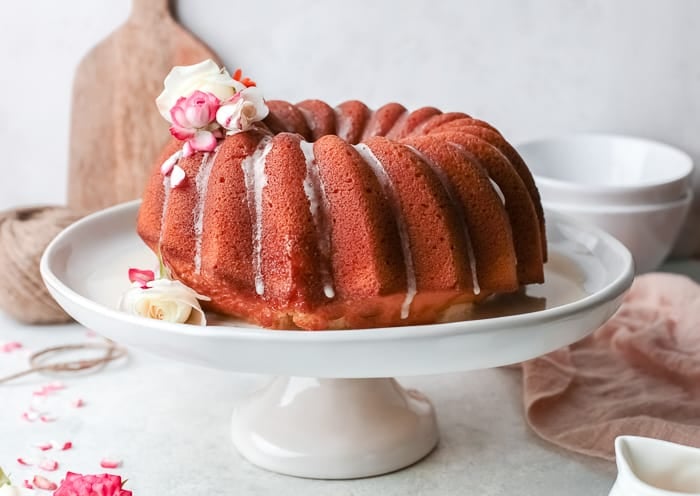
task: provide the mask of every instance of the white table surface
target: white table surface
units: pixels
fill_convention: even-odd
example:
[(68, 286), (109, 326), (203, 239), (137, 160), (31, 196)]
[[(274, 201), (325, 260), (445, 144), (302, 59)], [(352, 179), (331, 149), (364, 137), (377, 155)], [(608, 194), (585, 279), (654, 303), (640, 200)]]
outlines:
[[(19, 482), (41, 471), (20, 466), (15, 459), (21, 455), (39, 460), (42, 453), (31, 445), (48, 440), (73, 441), (73, 449), (63, 452), (50, 451), (42, 454), (61, 462), (58, 472), (43, 474), (58, 482), (66, 470), (87, 473), (102, 473), (98, 462), (107, 455), (122, 459), (123, 466), (115, 472), (129, 479), (128, 486), (136, 496), (195, 495), (381, 495), (550, 495), (588, 496), (608, 494), (615, 475), (614, 464), (569, 453), (540, 440), (526, 426), (523, 415), (520, 372), (510, 369), (495, 369), (463, 373), (401, 379), (402, 384), (422, 390), (435, 402), (442, 436), (437, 449), (418, 464), (393, 474), (353, 481), (323, 481), (292, 478), (260, 470), (238, 456), (229, 438), (229, 420), (235, 402), (267, 381), (265, 377), (228, 373), (185, 365), (131, 350), (129, 360), (94, 374), (58, 377), (67, 387), (48, 398), (47, 408), (58, 417), (54, 423), (28, 422), (19, 418), (29, 405), (33, 390), (57, 378), (37, 375), (0, 386), (0, 465)], [(0, 342), (16, 340), (22, 342), (26, 350), (0, 355), (0, 376), (21, 369), (26, 363), (26, 352), (54, 345), (98, 340), (77, 324), (27, 328), (0, 315)], [(700, 277), (700, 261), (669, 264), (666, 269)], [(78, 396), (86, 402), (84, 408), (76, 409), (68, 404)]]

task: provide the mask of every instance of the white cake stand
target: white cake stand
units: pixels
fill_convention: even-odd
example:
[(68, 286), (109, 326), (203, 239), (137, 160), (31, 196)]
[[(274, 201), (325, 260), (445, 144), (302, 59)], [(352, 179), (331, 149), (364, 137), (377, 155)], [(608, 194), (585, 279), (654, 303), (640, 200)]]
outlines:
[(121, 293), (128, 287), (127, 267), (151, 267), (156, 260), (134, 232), (138, 201), (97, 212), (66, 229), (48, 247), (41, 262), (41, 273), (52, 295), (78, 322), (116, 341), (177, 360), (233, 371), (279, 375), (267, 386), (239, 404), (233, 415), (233, 442), (244, 457), (263, 468), (295, 476), (334, 479), (373, 476), (406, 467), (427, 455), (437, 443), (438, 432), (434, 409), (428, 399), (417, 391), (406, 391), (391, 377), (442, 373), (501, 366), (527, 360), (579, 340), (601, 325), (615, 312), (634, 275), (631, 254), (615, 239), (596, 229), (579, 225), (550, 213), (547, 217), (550, 260), (546, 266), (546, 284), (529, 287), (522, 293), (482, 306), (472, 320), (432, 325), (363, 330), (310, 332), (267, 330), (225, 321), (205, 328), (157, 321), (126, 314), (115, 309)]

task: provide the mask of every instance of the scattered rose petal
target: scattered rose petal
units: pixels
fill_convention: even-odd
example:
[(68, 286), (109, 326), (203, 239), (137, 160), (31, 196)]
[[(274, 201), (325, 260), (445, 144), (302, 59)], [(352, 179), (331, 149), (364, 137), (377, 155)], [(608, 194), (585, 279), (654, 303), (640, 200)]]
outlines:
[(39, 475), (35, 475), (33, 479), (33, 485), (40, 489), (53, 491), (58, 488), (57, 484), (44, 477)]
[(30, 405), (28, 408), (29, 412), (33, 413), (35, 417), (34, 420), (36, 420), (40, 415), (47, 414), (47, 412), (43, 406), (44, 405), (35, 406), (37, 405)]
[(28, 481), (30, 480), (25, 479), (23, 482), (23, 486), (28, 489), (34, 489), (34, 486)]
[(60, 443), (57, 441), (51, 441), (51, 447), (58, 450), (65, 451), (70, 449), (74, 446), (73, 445), (71, 441), (63, 442), (65, 443)]
[(129, 268), (128, 273), (129, 281), (132, 283), (138, 283), (140, 288), (144, 289), (147, 288), (147, 283), (155, 279), (155, 275), (154, 271), (150, 270), (143, 270), (135, 268)]
[(100, 465), (102, 468), (109, 469), (115, 469), (120, 467), (122, 462), (121, 461), (121, 460), (110, 458), (105, 458), (100, 461)]
[(48, 471), (54, 471), (58, 469), (58, 463), (56, 460), (46, 459), (39, 463), (38, 467), (43, 470)]
[(19, 457), (18, 459), (17, 457), (17, 461), (20, 465), (27, 466), (32, 466), (34, 465), (34, 461), (33, 460), (21, 457)]
[(24, 346), (19, 342), (13, 341), (15, 342), (10, 342), (4, 343), (0, 345), (0, 352), (7, 353), (20, 349)]
[(94, 330), (88, 329), (85, 334), (89, 338), (93, 338), (98, 336), (98, 335)]
[(47, 423), (54, 422), (57, 418), (53, 416), (45, 415), (41, 415), (39, 418), (40, 421), (44, 423)]
[(82, 398), (78, 398), (74, 400), (73, 400), (71, 404), (74, 408), (81, 408), (86, 405), (85, 404), (84, 400)]
[(57, 381), (47, 384), (43, 386), (39, 389), (34, 391), (33, 394), (35, 396), (46, 396), (59, 390), (65, 389), (66, 386), (62, 383)]
[(35, 447), (42, 451), (46, 451), (50, 450), (55, 447), (54, 446), (53, 442), (46, 442), (42, 443), (39, 443), (35, 444)]
[(38, 413), (37, 413), (33, 411), (26, 412), (26, 411), (22, 413), (21, 418), (29, 422), (33, 422), (37, 420), (39, 417)]

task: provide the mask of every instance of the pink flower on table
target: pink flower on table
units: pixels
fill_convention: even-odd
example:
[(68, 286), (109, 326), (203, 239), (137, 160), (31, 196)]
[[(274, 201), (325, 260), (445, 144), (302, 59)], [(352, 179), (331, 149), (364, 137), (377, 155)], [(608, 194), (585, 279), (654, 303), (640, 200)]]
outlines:
[(187, 97), (180, 97), (170, 110), (170, 116), (172, 120), (170, 131), (173, 136), (187, 142), (183, 148), (183, 156), (189, 156), (195, 151), (211, 152), (216, 148), (217, 138), (221, 138), (222, 134), (218, 124), (215, 120), (220, 104), (219, 98), (213, 94), (197, 90)]
[(54, 492), (54, 496), (74, 496), (78, 495), (113, 496), (132, 496), (132, 491), (126, 490), (121, 487), (124, 483), (120, 476), (111, 474), (91, 475), (84, 475), (68, 472), (60, 487)]

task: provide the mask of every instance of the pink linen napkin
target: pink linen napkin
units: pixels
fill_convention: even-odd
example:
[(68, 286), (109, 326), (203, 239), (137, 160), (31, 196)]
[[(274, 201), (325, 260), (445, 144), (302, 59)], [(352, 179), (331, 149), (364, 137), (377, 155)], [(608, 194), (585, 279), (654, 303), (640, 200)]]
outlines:
[(637, 278), (616, 315), (590, 336), (575, 344), (522, 364), (524, 385), (524, 403), (527, 420), (532, 429), (544, 439), (569, 450), (596, 457), (614, 460), (614, 438), (621, 434), (647, 436), (700, 447), (700, 286), (686, 277), (668, 274), (648, 274)]

